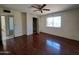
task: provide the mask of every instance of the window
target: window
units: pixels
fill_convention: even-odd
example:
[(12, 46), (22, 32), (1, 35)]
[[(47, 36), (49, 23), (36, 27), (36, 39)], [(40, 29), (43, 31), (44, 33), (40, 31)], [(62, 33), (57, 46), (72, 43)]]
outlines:
[(49, 17), (48, 19), (47, 17), (47, 27), (53, 27), (53, 17)]
[(49, 27), (58, 27), (56, 28), (61, 27), (61, 16), (57, 16), (55, 17), (49, 17), (47, 18), (47, 22), (46, 26)]

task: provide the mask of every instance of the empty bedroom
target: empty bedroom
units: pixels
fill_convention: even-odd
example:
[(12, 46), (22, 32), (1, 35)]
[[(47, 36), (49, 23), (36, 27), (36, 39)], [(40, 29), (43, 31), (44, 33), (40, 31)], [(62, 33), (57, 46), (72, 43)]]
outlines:
[(79, 4), (0, 4), (0, 55), (79, 55)]

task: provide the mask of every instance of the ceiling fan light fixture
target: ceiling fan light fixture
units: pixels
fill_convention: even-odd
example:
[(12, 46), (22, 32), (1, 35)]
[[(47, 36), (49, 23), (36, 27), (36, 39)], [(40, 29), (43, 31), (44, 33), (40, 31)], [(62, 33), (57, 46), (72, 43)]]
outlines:
[(39, 9), (34, 11), (34, 12), (39, 11), (42, 13), (44, 12), (42, 11), (50, 11), (50, 9), (44, 9), (44, 7), (48, 5), (45, 4), (41, 5), (37, 4), (33, 4), (35, 5), (32, 5), (32, 7), (37, 9)]

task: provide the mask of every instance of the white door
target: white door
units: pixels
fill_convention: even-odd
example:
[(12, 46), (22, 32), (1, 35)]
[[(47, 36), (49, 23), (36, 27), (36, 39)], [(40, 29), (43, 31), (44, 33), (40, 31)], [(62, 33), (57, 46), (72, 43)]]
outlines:
[(5, 16), (1, 16), (1, 23), (2, 35), (2, 40), (6, 40), (6, 27), (5, 20)]
[(6, 26), (5, 19), (6, 21), (5, 16), (1, 16), (1, 24), (2, 34), (2, 38), (3, 46), (4, 52), (6, 49)]

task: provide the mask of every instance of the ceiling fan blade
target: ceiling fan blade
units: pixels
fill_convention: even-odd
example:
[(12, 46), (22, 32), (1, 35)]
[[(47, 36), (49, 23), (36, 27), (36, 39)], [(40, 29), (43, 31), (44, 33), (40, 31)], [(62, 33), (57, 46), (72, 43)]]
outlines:
[(50, 9), (42, 9), (46, 11), (50, 11)]
[(38, 9), (38, 7), (32, 6), (34, 8)]
[(45, 4), (44, 3), (41, 7), (41, 9), (45, 7), (47, 5)]

